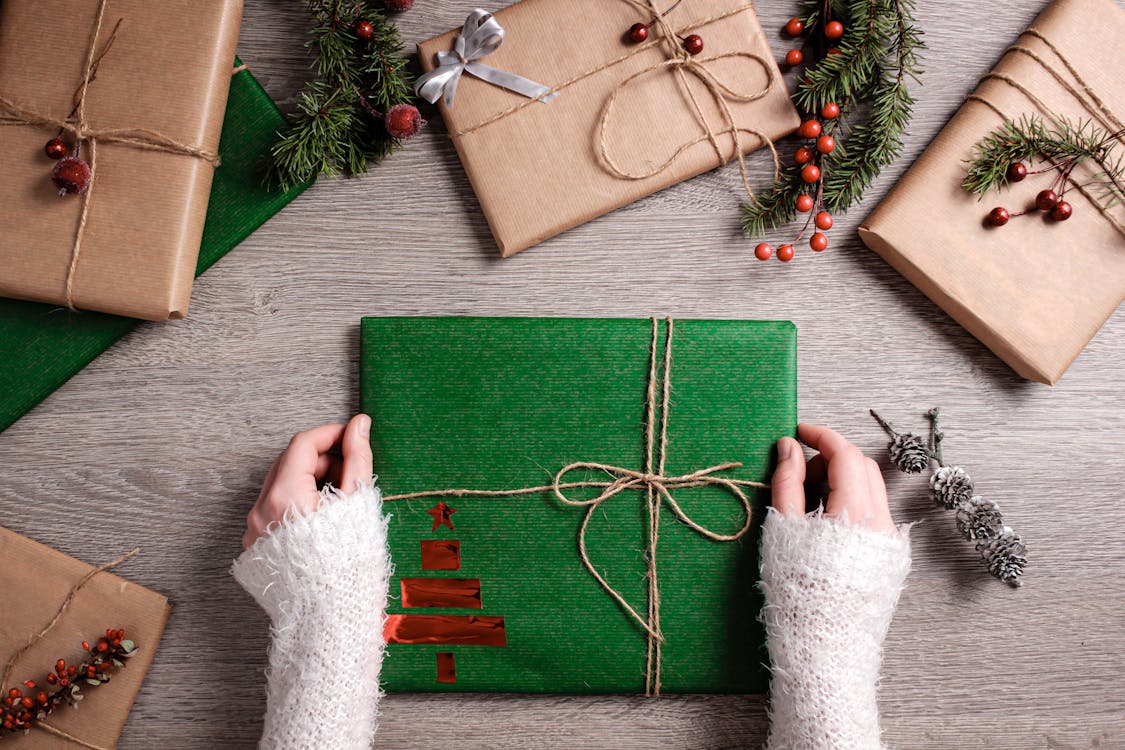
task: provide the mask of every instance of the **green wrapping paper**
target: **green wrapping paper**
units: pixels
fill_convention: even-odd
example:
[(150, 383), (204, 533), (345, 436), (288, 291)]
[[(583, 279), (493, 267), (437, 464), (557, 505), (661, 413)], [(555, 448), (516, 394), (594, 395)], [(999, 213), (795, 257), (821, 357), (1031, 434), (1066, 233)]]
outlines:
[[(5, 429), (140, 323), (134, 319), (89, 312), (72, 312), (56, 306), (0, 298), (0, 432)], [(284, 117), (250, 72), (244, 69), (232, 78), (220, 146), (221, 163), (215, 173), (197, 267), (198, 276), (308, 187), (300, 185), (286, 192), (268, 191), (262, 185), (263, 163), (279, 128), (284, 125)]]
[[(556, 472), (572, 462), (600, 463), (627, 470), (643, 471), (650, 367), (657, 355), (657, 402), (665, 377), (662, 361), (668, 329), (645, 319), (366, 318), (362, 321), (361, 408), (371, 416), (375, 469), (385, 496), (456, 488), (498, 490), (550, 485)], [(387, 499), (394, 566), (383, 678), (387, 691), (474, 691), (592, 693), (642, 693), (652, 688), (645, 631), (594, 577), (580, 558), (578, 541), (586, 509), (562, 504), (549, 490), (524, 495)], [(682, 475), (729, 461), (743, 463), (716, 476), (768, 481), (777, 440), (796, 429), (796, 330), (789, 322), (679, 320), (673, 323), (664, 476)], [(758, 622), (757, 545), (768, 492), (747, 489), (753, 512), (750, 532), (735, 541), (710, 540), (677, 518), (668, 502), (660, 504), (657, 552), (661, 631), (660, 688), (663, 692), (745, 693), (767, 691), (765, 639)], [(595, 507), (585, 538), (591, 564), (642, 617), (647, 614), (648, 508), (644, 489), (625, 489)], [(746, 515), (737, 497), (724, 487), (703, 486), (670, 490), (686, 517), (720, 535), (738, 531)], [(609, 472), (587, 468), (570, 472), (563, 481), (613, 481)], [(583, 487), (564, 490), (572, 500), (589, 500), (603, 490)]]

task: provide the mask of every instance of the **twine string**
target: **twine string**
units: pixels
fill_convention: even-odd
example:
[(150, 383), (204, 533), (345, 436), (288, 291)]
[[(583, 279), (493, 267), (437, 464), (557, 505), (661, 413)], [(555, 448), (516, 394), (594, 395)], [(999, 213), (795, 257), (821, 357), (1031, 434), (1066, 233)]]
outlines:
[[(114, 559), (87, 572), (71, 587), (52, 618), (37, 632), (31, 635), (23, 646), (18, 649), (7, 661), (0, 677), (0, 692), (4, 692), (17, 662), (38, 642), (49, 635), (62, 619), (80, 591), (94, 578), (99, 574), (110, 571), (138, 554), (141, 549), (135, 548)], [(105, 750), (104, 748), (88, 743), (61, 730), (40, 721), (36, 726), (84, 747), (94, 750)]]
[[(203, 160), (213, 165), (219, 164), (219, 154), (206, 149), (182, 143), (160, 133), (141, 128), (125, 129), (92, 129), (86, 119), (86, 96), (101, 56), (97, 54), (97, 42), (103, 23), (108, 0), (99, 0), (84, 66), (82, 81), (76, 93), (76, 101), (72, 114), (65, 118), (57, 118), (19, 104), (0, 94), (0, 125), (19, 125), (56, 128), (73, 136), (76, 142), (76, 155), (84, 142), (89, 148), (88, 164), (91, 176), (87, 189), (80, 195), (81, 207), (65, 280), (64, 303), (69, 310), (76, 311), (74, 303), (74, 283), (96, 179), (96, 142), (115, 143), (139, 149), (186, 156)], [(116, 27), (102, 52), (111, 44), (116, 35)]]
[[(753, 510), (746, 488), (769, 489), (766, 483), (722, 476), (722, 472), (741, 467), (741, 462), (725, 462), (679, 475), (665, 476), (671, 387), (673, 320), (665, 319), (664, 353), (660, 353), (660, 323), (653, 318), (644, 430), (645, 448), (641, 471), (587, 460), (574, 462), (560, 469), (549, 484), (507, 490), (481, 490), (456, 488), (415, 492), (384, 496), (384, 502), (437, 497), (515, 497), (550, 491), (561, 504), (586, 508), (577, 536), (579, 555), (586, 570), (646, 634), (646, 695), (660, 695), (661, 647), (664, 639), (660, 627), (660, 593), (657, 562), (660, 510), (665, 505), (679, 521), (703, 537), (718, 542), (730, 542), (742, 538), (751, 528)], [(644, 490), (648, 522), (646, 546), (647, 612), (643, 615), (599, 572), (590, 557), (587, 540), (590, 522), (602, 504), (628, 490)], [(674, 491), (706, 486), (716, 487), (727, 491), (737, 499), (743, 511), (743, 523), (737, 531), (727, 534), (715, 532), (691, 518), (675, 498)], [(603, 473), (613, 478), (608, 480), (564, 481), (572, 472)], [(565, 491), (580, 488), (601, 490), (593, 498), (572, 498)]]
[[(1044, 69), (1104, 128), (1119, 142), (1125, 143), (1125, 125), (1095, 92), (1059, 48), (1044, 34), (1033, 26), (1023, 33), (1043, 42), (1076, 81), (1081, 91), (1065, 78), (1033, 49), (1021, 44), (1013, 44), (1004, 54), (1022, 54), (1035, 61)], [(1007, 84), (1025, 96), (1057, 126), (1061, 124), (1051, 108), (1036, 94), (1021, 82), (1006, 74), (989, 72), (981, 80), (995, 80)], [(1074, 180), (1070, 184), (1092, 204), (1119, 234), (1125, 235), (1125, 225), (1115, 217), (1110, 209), (1083, 185)], [(1012, 122), (1011, 118), (989, 99), (974, 92), (966, 96), (966, 101), (974, 101), (986, 106), (1006, 122)]]
[[(753, 102), (766, 97), (776, 81), (773, 69), (767, 60), (757, 53), (745, 52), (724, 53), (699, 60), (687, 53), (678, 42), (681, 33), (708, 25), (753, 9), (753, 5), (747, 4), (707, 17), (677, 31), (668, 22), (653, 0), (623, 0), (650, 16), (661, 32), (652, 40), (636, 46), (615, 58), (579, 73), (551, 88), (540, 97), (524, 100), (477, 123), (452, 133), (451, 137), (463, 137), (508, 117), (583, 80), (620, 64), (657, 46), (663, 48), (666, 58), (631, 75), (615, 86), (603, 108), (596, 128), (598, 157), (605, 168), (619, 178), (633, 180), (645, 179), (666, 171), (683, 152), (704, 141), (710, 143), (721, 167), (734, 158), (738, 163), (741, 181), (750, 201), (755, 199), (745, 164), (742, 133), (753, 135), (769, 148), (774, 164), (775, 180), (781, 172), (780, 157), (771, 139), (763, 131), (738, 126), (728, 102)], [(696, 139), (683, 143), (661, 164), (640, 172), (629, 172), (611, 156), (607, 143), (607, 135), (617, 97), (639, 79), (664, 70), (673, 71), (704, 133)], [(757, 63), (767, 75), (767, 82), (761, 90), (746, 94), (738, 92), (719, 80), (708, 67), (708, 63), (731, 58), (748, 58)], [(687, 73), (694, 75), (704, 86), (715, 101), (726, 126), (717, 131), (708, 123), (696, 93), (689, 84)], [(733, 153), (729, 156), (724, 153), (718, 138), (729, 133), (733, 140)]]

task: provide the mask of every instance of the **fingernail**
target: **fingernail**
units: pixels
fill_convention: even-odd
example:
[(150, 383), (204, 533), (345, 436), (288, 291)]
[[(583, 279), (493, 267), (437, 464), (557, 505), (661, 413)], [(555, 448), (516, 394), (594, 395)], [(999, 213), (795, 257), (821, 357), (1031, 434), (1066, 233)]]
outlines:
[(786, 461), (792, 454), (792, 439), (788, 438), (782, 438), (777, 445), (779, 461)]
[(358, 428), (361, 432), (369, 434), (371, 425), (371, 419), (368, 415), (364, 414), (360, 416), (358, 423)]

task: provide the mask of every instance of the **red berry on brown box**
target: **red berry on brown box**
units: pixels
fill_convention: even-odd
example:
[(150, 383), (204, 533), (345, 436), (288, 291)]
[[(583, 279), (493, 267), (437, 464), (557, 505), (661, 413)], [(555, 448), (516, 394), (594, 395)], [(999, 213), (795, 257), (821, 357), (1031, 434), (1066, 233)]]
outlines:
[(52, 139), (45, 144), (44, 151), (49, 158), (57, 160), (66, 156), (68, 152), (68, 148), (65, 142), (60, 138), (57, 137)]
[(648, 29), (646, 25), (638, 22), (632, 25), (627, 32), (627, 36), (631, 42), (638, 44), (644, 42), (648, 37)]
[(1064, 221), (1070, 218), (1072, 214), (1072, 206), (1066, 200), (1061, 200), (1050, 210), (1050, 217), (1056, 221)]
[(1054, 190), (1047, 189), (1039, 192), (1035, 199), (1035, 204), (1038, 209), (1042, 211), (1051, 211), (1059, 201), (1059, 197)]
[(683, 48), (691, 55), (699, 55), (703, 50), (704, 46), (702, 37), (695, 34), (691, 34), (684, 38), (682, 41)]
[(997, 227), (1005, 225), (1010, 220), (1010, 213), (1005, 207), (996, 207), (991, 210), (987, 216), (987, 222), (992, 226), (996, 226)]
[(71, 194), (82, 194), (88, 189), (92, 175), (88, 164), (79, 157), (67, 157), (62, 159), (57, 163), (52, 171), (52, 181), (58, 189), (60, 196)]

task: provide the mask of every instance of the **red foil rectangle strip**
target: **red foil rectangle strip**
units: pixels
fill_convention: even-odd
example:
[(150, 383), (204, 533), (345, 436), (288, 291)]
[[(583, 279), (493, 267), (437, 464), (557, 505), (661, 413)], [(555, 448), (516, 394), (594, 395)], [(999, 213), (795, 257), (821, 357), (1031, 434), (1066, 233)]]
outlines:
[(456, 668), (454, 654), (449, 652), (439, 652), (437, 655), (437, 683), (453, 684), (456, 683)]
[(384, 628), (384, 639), (387, 644), (428, 644), (451, 645), (507, 646), (504, 617), (476, 616), (460, 616), (391, 614), (387, 616)]
[(401, 578), (400, 582), (401, 586), (402, 606), (406, 608), (467, 608), (478, 609), (482, 608), (480, 579), (474, 578)]
[(421, 558), (423, 570), (460, 570), (460, 542), (456, 540), (433, 539), (435, 540), (421, 540)]

